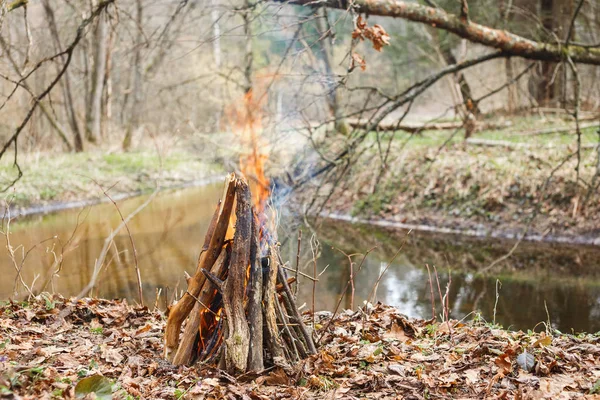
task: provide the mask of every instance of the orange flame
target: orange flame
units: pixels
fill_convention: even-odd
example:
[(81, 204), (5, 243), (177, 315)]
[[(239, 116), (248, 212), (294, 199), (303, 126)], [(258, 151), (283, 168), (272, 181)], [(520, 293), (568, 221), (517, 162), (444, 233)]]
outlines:
[(262, 137), (263, 128), (262, 124), (263, 112), (263, 107), (267, 95), (255, 96), (253, 90), (249, 90), (243, 97), (241, 104), (236, 104), (231, 107), (228, 117), (232, 124), (233, 131), (240, 137), (241, 145), (243, 150), (239, 160), (239, 169), (249, 182), (253, 197), (253, 201), (257, 214), (262, 214), (265, 210), (266, 204), (270, 194), (270, 182), (265, 173), (265, 164), (268, 159), (268, 154), (265, 141)]

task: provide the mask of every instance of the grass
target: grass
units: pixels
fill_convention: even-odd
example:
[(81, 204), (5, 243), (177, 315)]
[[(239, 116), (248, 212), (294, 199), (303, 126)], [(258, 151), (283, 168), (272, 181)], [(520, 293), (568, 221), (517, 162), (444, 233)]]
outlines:
[[(567, 155), (576, 151), (576, 138), (575, 133), (528, 135), (523, 133), (531, 130), (573, 127), (575, 123), (557, 118), (549, 119), (532, 117), (511, 119), (512, 125), (502, 130), (488, 130), (475, 133), (472, 138), (526, 144), (525, 148), (490, 147), (464, 144), (464, 131), (428, 131), (418, 134), (395, 132), (386, 169), (375, 187), (375, 178), (381, 164), (375, 133), (370, 134), (363, 145), (367, 150), (341, 185), (345, 191), (334, 197), (330, 210), (349, 213), (361, 217), (406, 218), (410, 221), (418, 221), (424, 217), (452, 225), (458, 222), (467, 226), (471, 223), (483, 223), (509, 230), (523, 226), (538, 206), (540, 217), (533, 227), (532, 232), (591, 232), (598, 224), (596, 209), (600, 210), (600, 204), (595, 196), (590, 197), (582, 209), (581, 205), (588, 195), (589, 185), (596, 170), (597, 153), (594, 147), (598, 142), (597, 126), (582, 129), (581, 143), (584, 147), (581, 152), (580, 181), (576, 179), (576, 157), (572, 157), (557, 170), (543, 193), (542, 188), (555, 167), (561, 165)], [(386, 133), (381, 147), (385, 150), (390, 136)]]
[[(40, 153), (33, 153), (20, 156), (20, 164), (23, 170), (23, 176), (7, 193), (6, 198), (19, 208), (51, 202), (59, 202), (91, 199), (103, 195), (94, 181), (106, 188), (113, 187), (110, 194), (121, 193), (144, 192), (153, 189), (158, 181), (164, 187), (180, 185), (221, 173), (221, 169), (213, 160), (205, 160), (184, 151), (172, 151), (160, 157), (154, 150), (126, 153), (112, 153), (94, 152), (54, 154)], [(0, 182), (4, 185), (15, 178), (17, 171), (10, 161), (6, 160), (0, 163)]]
[[(560, 129), (564, 128), (575, 129), (574, 122), (568, 122), (558, 119), (550, 119), (531, 117), (519, 117), (511, 119), (511, 125), (502, 129), (481, 130), (472, 137), (479, 139), (500, 141), (514, 143), (520, 143), (535, 146), (557, 146), (576, 145), (576, 133), (559, 133), (532, 135), (522, 134), (528, 131), (540, 129), (549, 129), (553, 128)], [(449, 140), (448, 145), (462, 143), (464, 139), (464, 131), (444, 130), (428, 130), (418, 134), (413, 134), (403, 131), (394, 131), (394, 140), (401, 143), (406, 142), (406, 149), (416, 148), (439, 147)], [(582, 129), (582, 145), (598, 143), (597, 126)], [(376, 135), (373, 131), (366, 140), (376, 141)], [(454, 133), (454, 137), (450, 138)]]

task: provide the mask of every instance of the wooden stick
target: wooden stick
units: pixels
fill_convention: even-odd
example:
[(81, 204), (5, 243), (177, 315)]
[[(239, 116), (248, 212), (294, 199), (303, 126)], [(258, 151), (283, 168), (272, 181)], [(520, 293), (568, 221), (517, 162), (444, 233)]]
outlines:
[(287, 318), (285, 314), (282, 309), (281, 305), (279, 301), (276, 302), (278, 317), (280, 321), (283, 327), (284, 338), (287, 338), (286, 342), (287, 342), (289, 349), (290, 347), (290, 352), (293, 357), (291, 361), (296, 361), (300, 360), (300, 355), (296, 343), (298, 340), (289, 328)]
[(262, 303), (262, 285), (263, 287), (261, 258), (259, 252), (259, 242), (258, 221), (253, 209), (252, 211), (252, 224), (251, 235), (250, 258), (250, 287), (248, 303), (248, 323), (250, 331), (250, 346), (248, 358), (248, 371), (253, 371), (257, 372), (264, 370), (263, 355), (263, 326)]
[(171, 308), (167, 322), (165, 332), (165, 348), (164, 355), (167, 360), (172, 361), (178, 348), (180, 331), (183, 322), (195, 305), (195, 301), (192, 295), (197, 297), (207, 277), (202, 272), (203, 269), (210, 270), (220, 253), (224, 242), (235, 197), (235, 175), (231, 174), (227, 177), (223, 199), (214, 225), (214, 229), (207, 232), (207, 236), (211, 240), (205, 239), (205, 243), (210, 243), (205, 251), (201, 252), (196, 272), (193, 277), (189, 280), (188, 289), (185, 295)]
[[(280, 283), (276, 285), (276, 292), (279, 293), (283, 292), (284, 290), (284, 286)], [(297, 281), (295, 277), (291, 277), (287, 279), (288, 286), (289, 285), (290, 285)]]
[(287, 279), (286, 279), (282, 270), (278, 268), (278, 274), (279, 282), (284, 285), (284, 290), (283, 294), (287, 310), (294, 318), (304, 338), (310, 354), (316, 354), (316, 348), (313, 340), (311, 336), (308, 332), (300, 314), (297, 307), (296, 307), (293, 295), (287, 283)]
[(299, 287), (298, 275), (299, 271), (300, 256), (301, 250), (302, 235), (302, 231), (303, 230), (299, 229), (298, 234), (297, 246), (296, 261), (295, 270), (295, 274), (294, 278), (296, 283), (294, 287), (294, 299), (296, 299)]
[[(199, 328), (202, 320), (203, 310), (211, 305), (215, 295), (215, 288), (212, 282), (206, 280), (198, 297), (184, 331), (181, 342), (173, 360), (173, 365), (191, 365), (197, 353), (195, 346), (199, 333)], [(212, 273), (222, 278), (226, 272), (229, 264), (229, 258), (228, 256), (231, 251), (231, 245), (228, 244), (229, 250), (222, 251), (212, 268)]]
[(227, 320), (228, 334), (225, 340), (225, 358), (226, 370), (232, 374), (246, 373), (250, 341), (250, 333), (245, 314), (244, 305), (246, 271), (250, 261), (250, 250), (252, 230), (251, 196), (247, 183), (240, 178), (236, 182), (236, 223), (230, 268), (223, 295), (223, 302)]
[(270, 247), (269, 252), (269, 267), (268, 278), (265, 283), (265, 288), (263, 293), (264, 315), (266, 323), (266, 328), (267, 344), (273, 358), (273, 363), (276, 365), (286, 365), (285, 356), (283, 351), (283, 347), (277, 326), (275, 305), (276, 297), (275, 290), (278, 273), (278, 265), (274, 247)]

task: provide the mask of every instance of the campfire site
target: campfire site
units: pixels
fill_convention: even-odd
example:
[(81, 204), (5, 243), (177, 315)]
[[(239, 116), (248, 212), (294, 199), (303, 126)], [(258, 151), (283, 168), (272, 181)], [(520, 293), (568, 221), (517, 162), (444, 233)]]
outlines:
[(600, 392), (600, 336), (557, 334), (549, 330), (538, 333), (510, 332), (481, 321), (431, 320), (410, 319), (392, 307), (367, 303), (355, 310), (329, 312), (299, 311), (291, 286), (296, 283), (280, 255), (276, 235), (262, 209), (257, 212), (247, 181), (232, 174), (227, 177), (224, 191), (205, 237), (195, 274), (188, 277), (186, 293), (165, 313), (119, 301), (92, 299), (68, 299), (58, 296), (42, 296), (29, 302), (6, 301), (0, 309), (0, 366), (0, 397), (16, 399), (73, 398), (265, 399), (433, 399), (456, 398), (539, 399), (595, 398)]

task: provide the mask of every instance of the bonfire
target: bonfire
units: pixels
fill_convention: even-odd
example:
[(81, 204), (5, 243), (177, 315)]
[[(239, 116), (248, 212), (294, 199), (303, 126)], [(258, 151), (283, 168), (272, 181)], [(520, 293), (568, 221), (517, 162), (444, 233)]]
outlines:
[[(245, 178), (230, 174), (226, 179), (224, 193), (210, 224), (198, 262), (195, 274), (188, 279), (188, 288), (182, 298), (170, 309), (165, 334), (165, 357), (175, 365), (192, 364), (199, 361), (216, 365), (230, 373), (239, 374), (251, 371), (257, 372), (272, 366), (278, 366), (288, 370), (292, 364), (316, 352), (312, 334), (303, 322), (290, 287), (295, 279), (287, 276), (280, 253), (275, 227), (267, 216), (266, 204), (269, 197), (269, 181), (264, 174), (264, 162), (267, 156), (258, 150), (266, 148), (260, 141), (259, 134), (262, 130), (260, 112), (262, 103), (254, 98), (250, 90), (239, 104), (244, 105), (230, 112), (229, 121), (234, 123), (233, 129), (240, 135), (242, 146), (251, 152), (240, 156), (240, 168), (242, 175), (252, 180), (254, 197)], [(186, 319), (185, 329), (180, 339), (181, 327)]]
[[(246, 180), (231, 174), (227, 177), (224, 193), (210, 224), (195, 274), (188, 279), (188, 288), (184, 295), (170, 310), (165, 333), (165, 357), (176, 365), (185, 364), (189, 365), (199, 361), (212, 363), (231, 373), (238, 374), (251, 371), (260, 371), (270, 366), (278, 366), (288, 370), (291, 364), (316, 352), (314, 341), (298, 310), (290, 286), (294, 279), (287, 277), (274, 232), (265, 233), (266, 225), (260, 226), (259, 218), (252, 203), (250, 190)], [(232, 238), (227, 234), (235, 216), (235, 227)], [(181, 341), (180, 336), (181, 326), (187, 317), (187, 321)]]

